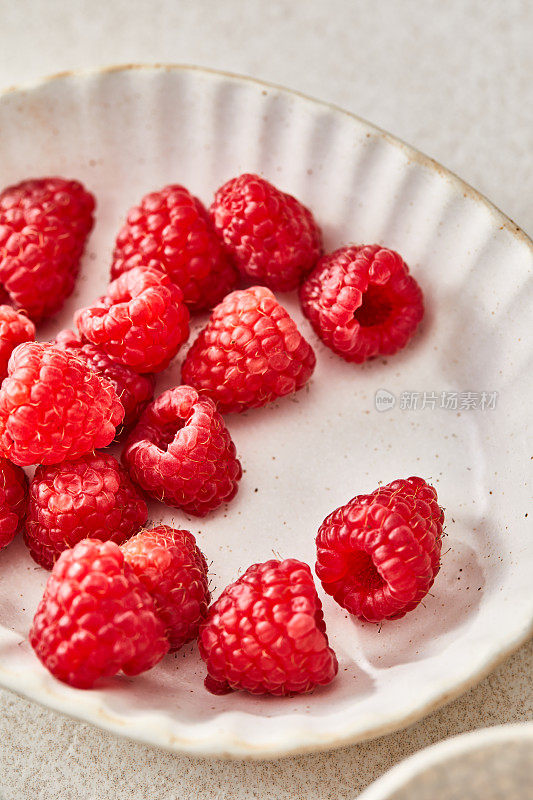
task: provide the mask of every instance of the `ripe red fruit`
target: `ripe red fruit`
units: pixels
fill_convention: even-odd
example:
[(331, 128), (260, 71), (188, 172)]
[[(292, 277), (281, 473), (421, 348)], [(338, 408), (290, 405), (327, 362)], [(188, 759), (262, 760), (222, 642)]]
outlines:
[(157, 614), (164, 624), (171, 652), (178, 650), (181, 646), (197, 637), (200, 623), (205, 618), (210, 597), (206, 561), (191, 532), (162, 525), (149, 530), (143, 530), (121, 546), (125, 559), (154, 600)]
[(310, 692), (319, 685), (329, 683), (336, 675), (338, 668), (336, 656), (329, 646), (321, 606), (308, 565), (294, 559), (288, 559), (282, 562), (273, 560), (251, 566), (236, 582), (228, 586), (210, 609), (207, 619), (200, 629), (199, 645), (200, 653), (207, 666), (206, 688), (215, 693), (223, 693), (240, 688), (254, 694), (287, 695)]
[(4, 458), (0, 458), (0, 549), (8, 545), (23, 526), (27, 508), (28, 490), (28, 480), (22, 468)]
[(57, 311), (73, 290), (86, 239), (93, 225), (94, 197), (78, 182), (55, 177), (27, 180), (7, 188), (0, 195), (0, 282), (11, 303), (36, 321), (44, 319)]
[(202, 394), (207, 395), (216, 401), (221, 412), (237, 412), (260, 406), (302, 388), (309, 379), (315, 367), (315, 356), (311, 347), (298, 330), (295, 323), (268, 288), (252, 287), (229, 295), (213, 310), (207, 325), (201, 332), (189, 350), (182, 368), (182, 381), (193, 386)]
[(211, 308), (236, 286), (237, 272), (225, 254), (204, 206), (181, 185), (168, 185), (160, 191), (147, 194), (141, 201), (140, 205), (132, 208), (117, 238), (111, 274), (113, 279), (125, 272), (140, 265), (147, 265), (167, 273), (171, 279), (183, 292), (184, 301), (192, 312)]
[(151, 496), (169, 505), (176, 506), (193, 515), (202, 516), (235, 496), (242, 473), (234, 444), (222, 418), (210, 398), (201, 398), (195, 390), (188, 386), (179, 386), (163, 393), (147, 407), (127, 441), (122, 457), (132, 479)]
[(30, 633), (30, 642), (41, 662), (59, 680), (78, 688), (91, 688), (100, 679), (112, 677), (121, 671), (128, 675), (136, 675), (153, 667), (168, 652), (168, 642), (164, 634), (164, 627), (155, 612), (155, 607), (152, 599), (124, 558), (120, 548), (113, 542), (84, 539), (71, 549), (64, 551), (54, 566), (36, 613)]
[(75, 322), (83, 338), (100, 348), (113, 360), (141, 373), (162, 371), (168, 365), (189, 334), (189, 314), (180, 291), (163, 272), (145, 267), (136, 267), (121, 276), (109, 285), (107, 292), (94, 306), (79, 310), (75, 313)]
[(9, 372), (0, 389), (0, 449), (3, 455), (21, 466), (41, 463), (48, 464), (76, 458), (96, 448), (106, 447), (114, 438), (116, 428), (123, 418), (124, 410), (111, 384), (100, 377), (75, 357), (46, 343), (26, 342), (14, 350), (9, 363)]
[(155, 379), (154, 374), (140, 374), (128, 367), (114, 361), (98, 347), (89, 343), (82, 342), (72, 330), (63, 330), (56, 337), (53, 343), (55, 347), (70, 352), (101, 376), (109, 381), (113, 387), (124, 409), (124, 418), (122, 424), (117, 430), (116, 439), (123, 439), (135, 424), (146, 406), (153, 398)]
[(222, 238), (228, 251), (243, 275), (250, 277), (255, 282), (265, 284), (275, 291), (288, 291), (297, 288), (302, 278), (312, 267), (322, 253), (322, 240), (321, 233), (310, 211), (291, 195), (282, 192), (258, 175), (244, 174), (229, 181), (218, 190), (210, 210), (215, 227)]
[(50, 569), (63, 551), (72, 547), (84, 538), (91, 538), (121, 544), (140, 529), (146, 522), (148, 513), (145, 500), (133, 485), (124, 469), (113, 456), (104, 452), (88, 453), (76, 460), (50, 465), (37, 467), (30, 488), (30, 496), (24, 538), (34, 560), (46, 569)]
[(417, 606), (430, 589), (440, 568), (440, 561), (443, 513), (438, 505), (436, 491), (420, 477), (397, 480), (366, 495), (358, 496), (326, 517), (318, 532), (316, 572), (326, 592), (351, 613), (370, 622), (400, 618)]
[(7, 305), (0, 305), (0, 383), (7, 375), (7, 368), (9, 359), (14, 348), (20, 344), (27, 341), (33, 341), (35, 338), (35, 326), (26, 316)]
[(359, 247), (344, 247), (322, 258), (301, 286), (300, 293), (302, 308), (317, 334), (328, 347), (347, 361), (359, 363), (379, 355), (391, 355), (404, 347), (413, 335), (424, 313), (422, 292), (399, 254), (376, 245)]

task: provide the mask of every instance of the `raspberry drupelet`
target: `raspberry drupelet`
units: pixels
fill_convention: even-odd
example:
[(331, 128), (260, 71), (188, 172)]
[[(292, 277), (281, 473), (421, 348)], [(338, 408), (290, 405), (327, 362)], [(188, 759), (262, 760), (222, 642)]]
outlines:
[(152, 497), (193, 515), (202, 516), (235, 497), (242, 472), (234, 444), (222, 418), (211, 399), (199, 396), (198, 392), (189, 386), (179, 386), (164, 392), (146, 408), (127, 441), (122, 457), (132, 479)]
[(53, 343), (55, 347), (69, 352), (82, 361), (99, 375), (109, 381), (113, 387), (124, 409), (124, 418), (121, 426), (117, 429), (116, 438), (123, 440), (139, 418), (143, 410), (153, 398), (155, 382), (155, 376), (149, 373), (141, 374), (124, 365), (114, 361), (103, 351), (98, 347), (89, 343), (82, 342), (72, 330), (63, 330), (56, 337)]
[(168, 642), (164, 634), (164, 626), (157, 616), (153, 600), (124, 558), (119, 546), (113, 542), (84, 539), (73, 548), (63, 552), (54, 566), (34, 618), (29, 638), (35, 653), (46, 668), (58, 679), (77, 688), (91, 688), (101, 679), (112, 677), (121, 671), (128, 675), (136, 675), (153, 667), (168, 651)]
[(366, 495), (359, 495), (327, 516), (318, 531), (316, 572), (326, 592), (351, 613), (370, 622), (401, 618), (416, 607), (429, 591), (440, 568), (443, 511), (439, 506), (434, 488), (418, 477), (397, 480)]
[(300, 287), (300, 297), (302, 308), (317, 334), (328, 347), (347, 361), (360, 363), (379, 355), (392, 355), (405, 346), (413, 335), (424, 314), (423, 295), (400, 255), (394, 251), (376, 245), (344, 247), (322, 258)]
[(148, 530), (143, 530), (123, 544), (121, 548), (127, 561), (154, 601), (157, 614), (164, 624), (166, 635), (170, 645), (170, 652), (174, 652), (191, 640), (196, 639), (201, 621), (205, 618), (210, 598), (207, 573), (207, 562), (190, 531), (174, 529), (164, 524)]
[(227, 587), (216, 602), (210, 608), (207, 619), (200, 629), (199, 645), (200, 653), (207, 666), (206, 688), (218, 695), (238, 688), (254, 694), (290, 695), (310, 692), (318, 686), (329, 683), (337, 675), (338, 666), (336, 656), (329, 645), (321, 606), (308, 565), (294, 559), (280, 561), (273, 560), (251, 566), (238, 580)]
[(312, 375), (315, 365), (315, 356), (311, 347), (298, 330), (295, 322), (267, 288), (259, 286), (231, 293), (213, 311), (207, 325), (200, 333), (189, 350), (182, 368), (182, 380), (216, 401), (221, 412), (239, 412), (264, 405), (278, 398), (292, 393), (302, 388)]
[(147, 265), (167, 273), (171, 279), (181, 290), (186, 304), (192, 313), (211, 308), (236, 286), (237, 272), (225, 253), (204, 206), (181, 185), (169, 185), (158, 191), (147, 194), (138, 205), (130, 210), (125, 224), (117, 237), (111, 273), (113, 279), (138, 265)]
[(217, 191), (210, 212), (216, 229), (222, 238), (227, 250), (243, 275), (276, 291), (289, 291), (297, 288), (302, 278), (313, 266), (322, 253), (322, 238), (320, 230), (309, 210), (292, 196), (281, 191), (260, 176), (253, 174), (244, 174), (227, 182)]
[(21, 466), (58, 463), (66, 459), (74, 459), (94, 449), (106, 447), (114, 439), (116, 428), (123, 420), (124, 410), (112, 385), (72, 355), (62, 351), (47, 343), (28, 342), (17, 346), (10, 359), (7, 376), (0, 387), (0, 453)]
[(174, 285), (168, 276), (157, 270), (146, 267), (137, 267), (120, 276), (108, 286), (107, 294), (93, 306), (79, 310), (75, 313), (75, 322), (83, 339), (99, 347), (113, 360), (141, 373), (162, 371), (168, 365), (189, 334), (189, 313), (183, 301), (181, 290)]
[(12, 305), (22, 310), (35, 321), (39, 321), (58, 311), (73, 290), (86, 239), (93, 226), (94, 197), (79, 182), (56, 177), (27, 180), (6, 189), (0, 194), (0, 284)]
[(87, 537), (121, 544), (140, 529), (147, 521), (147, 506), (145, 500), (131, 482), (126, 471), (113, 456), (103, 451), (84, 455), (78, 459), (57, 464), (37, 467), (30, 488), (28, 513), (25, 526), (24, 539), (34, 560), (46, 569), (50, 569), (62, 552)]
[(7, 376), (9, 359), (15, 347), (27, 341), (33, 341), (35, 338), (35, 327), (31, 320), (22, 313), (7, 305), (0, 305), (0, 382)]
[(8, 545), (22, 528), (27, 511), (28, 493), (28, 480), (23, 469), (4, 458), (0, 458), (0, 550)]

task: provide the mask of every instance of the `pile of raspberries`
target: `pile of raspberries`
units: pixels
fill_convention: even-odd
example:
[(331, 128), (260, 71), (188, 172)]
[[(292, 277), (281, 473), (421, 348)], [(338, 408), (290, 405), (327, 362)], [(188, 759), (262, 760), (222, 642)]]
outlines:
[[(377, 356), (394, 354), (409, 342), (423, 316), (423, 294), (399, 254), (380, 245), (349, 245), (324, 255), (321, 231), (310, 210), (257, 175), (243, 174), (220, 187), (209, 210), (183, 186), (171, 185), (145, 196), (130, 212), (116, 240), (106, 294), (75, 313), (71, 330), (61, 330), (52, 342), (36, 341), (36, 324), (56, 313), (73, 290), (86, 240), (93, 226), (94, 198), (79, 182), (55, 177), (25, 181), (0, 193), (0, 547), (6, 547), (20, 531), (34, 561), (51, 572), (28, 637), (38, 657), (56, 678), (81, 689), (121, 672), (136, 676), (195, 638), (207, 667), (206, 687), (215, 694), (242, 689), (254, 694), (293, 695), (331, 682), (338, 670), (310, 566), (292, 558), (252, 565), (211, 604), (207, 561), (190, 531), (148, 524), (147, 497), (201, 517), (232, 501), (243, 473), (224, 415), (257, 408), (299, 390), (311, 379), (316, 359), (313, 349), (275, 294), (298, 290), (302, 310), (322, 343), (348, 362), (360, 363)], [(356, 497), (327, 516), (318, 531), (316, 573), (325, 591), (350, 613), (369, 622), (398, 619), (417, 606), (430, 589), (440, 566), (443, 514), (434, 489), (421, 478), (411, 476)], [(190, 315), (209, 311), (209, 320), (187, 351), (181, 367), (182, 384), (154, 396), (156, 380), (188, 340)], [(114, 441), (124, 441), (121, 463), (105, 449)], [(30, 481), (23, 467), (36, 467)]]

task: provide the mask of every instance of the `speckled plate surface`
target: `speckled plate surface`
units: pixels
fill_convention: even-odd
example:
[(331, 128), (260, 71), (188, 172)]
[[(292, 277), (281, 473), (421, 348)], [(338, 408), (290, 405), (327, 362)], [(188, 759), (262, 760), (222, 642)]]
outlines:
[(400, 763), (375, 782), (360, 795), (360, 800), (456, 800), (465, 796), (470, 800), (533, 800), (533, 722), (514, 725), (498, 726), (475, 731), (449, 739), (423, 750)]
[[(88, 75), (63, 75), (32, 88), (13, 91), (0, 98), (0, 185), (53, 172), (83, 180), (98, 198), (98, 214), (76, 291), (59, 316), (40, 330), (41, 339), (70, 324), (72, 312), (105, 290), (114, 238), (127, 209), (146, 192), (170, 182), (182, 182), (207, 203), (220, 183), (242, 171), (258, 171), (311, 207), (323, 228), (328, 250), (348, 242), (379, 242), (400, 250), (425, 291), (428, 312), (418, 336), (402, 354), (360, 366), (347, 365), (321, 345), (302, 316), (294, 295), (282, 298), (316, 349), (319, 363), (310, 386), (295, 397), (227, 420), (246, 471), (236, 501), (200, 523), (159, 505), (151, 507), (152, 518), (191, 527), (211, 563), (214, 594), (252, 562), (272, 557), (272, 552), (313, 562), (315, 531), (325, 515), (348, 498), (398, 477), (417, 473), (434, 482), (446, 511), (447, 531), (442, 570), (425, 604), (402, 620), (379, 627), (354, 621), (326, 597), (325, 618), (341, 666), (337, 681), (314, 695), (290, 699), (254, 698), (241, 693), (215, 698), (203, 689), (204, 668), (193, 645), (164, 660), (156, 669), (134, 680), (120, 676), (94, 692), (78, 692), (55, 681), (35, 659), (25, 637), (47, 575), (33, 564), (20, 540), (0, 554), (0, 684), (52, 708), (138, 740), (182, 752), (209, 756), (265, 758), (330, 748), (380, 735), (407, 725), (473, 685), (527, 637), (532, 627), (530, 487), (531, 474), (527, 438), (532, 369), (530, 328), (533, 252), (530, 240), (486, 200), (430, 159), (346, 112), (278, 88), (235, 77), (191, 68), (119, 68)], [(180, 358), (160, 377), (159, 390), (178, 383)]]

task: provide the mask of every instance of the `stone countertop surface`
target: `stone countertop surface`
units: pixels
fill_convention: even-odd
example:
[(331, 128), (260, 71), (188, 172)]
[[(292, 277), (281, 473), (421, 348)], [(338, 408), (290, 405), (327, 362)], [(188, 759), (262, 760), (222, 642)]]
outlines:
[[(63, 70), (94, 68), (112, 63), (169, 62), (197, 64), (245, 74), (278, 83), (347, 108), (401, 138), (447, 166), (488, 197), (531, 235), (533, 231), (533, 47), (533, 5), (527, 0), (389, 0), (224, 0), (16, 0), (0, 0), (0, 88), (31, 82)], [(533, 719), (533, 642), (527, 643), (473, 690), (405, 731), (338, 751), (263, 763), (219, 762), (177, 756), (129, 742), (48, 711), (0, 690), (0, 796), (5, 800), (173, 800), (193, 796), (201, 800), (271, 800), (339, 800), (356, 797), (367, 785), (398, 761), (430, 744), (459, 733), (484, 726)]]

